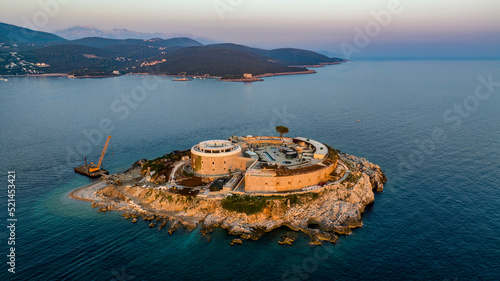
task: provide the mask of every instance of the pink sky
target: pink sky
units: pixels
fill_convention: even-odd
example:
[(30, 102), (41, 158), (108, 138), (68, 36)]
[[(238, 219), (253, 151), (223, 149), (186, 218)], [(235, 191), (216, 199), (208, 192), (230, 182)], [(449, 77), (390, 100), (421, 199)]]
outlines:
[(23, 26), (28, 22), (40, 30), (51, 32), (76, 25), (93, 25), (101, 29), (124, 28), (135, 31), (150, 32), (181, 33), (207, 38), (222, 42), (232, 42), (266, 48), (289, 47), (297, 47), (325, 51), (332, 53), (342, 53), (341, 43), (355, 45), (357, 30), (365, 30), (375, 19), (373, 13), (390, 13), (390, 20), (379, 26), (381, 30), (369, 38), (369, 44), (363, 47), (359, 57), (383, 56), (393, 54), (404, 57), (423, 57), (436, 54), (437, 49), (444, 55), (460, 56), (491, 57), (500, 58), (500, 1), (488, 0), (442, 0), (438, 1), (424, 0), (417, 1), (371, 0), (346, 1), (334, 0), (313, 0), (309, 1), (287, 0), (201, 0), (179, 1), (85, 0), (50, 0), (46, 2), (57, 5), (42, 6), (46, 1), (14, 0), (2, 0), (0, 12), (0, 21), (12, 24)]

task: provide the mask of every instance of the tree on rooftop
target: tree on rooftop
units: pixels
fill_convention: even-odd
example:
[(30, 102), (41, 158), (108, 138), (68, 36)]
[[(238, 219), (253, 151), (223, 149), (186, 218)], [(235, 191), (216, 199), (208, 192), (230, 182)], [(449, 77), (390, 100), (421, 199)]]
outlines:
[(282, 126), (277, 126), (276, 128), (276, 132), (278, 132), (279, 133), (281, 138), (282, 138), (283, 134), (285, 134), (289, 132), (289, 129), (287, 127), (280, 125)]

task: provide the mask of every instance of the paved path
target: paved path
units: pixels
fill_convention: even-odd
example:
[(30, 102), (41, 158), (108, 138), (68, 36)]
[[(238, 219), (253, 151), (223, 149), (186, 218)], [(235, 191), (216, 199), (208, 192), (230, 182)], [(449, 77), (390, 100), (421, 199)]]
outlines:
[(182, 161), (178, 163), (174, 166), (174, 167), (171, 173), (169, 181), (172, 182), (175, 180), (175, 174), (180, 166), (187, 164), (187, 161)]
[(340, 179), (330, 184), (336, 184), (341, 182), (347, 178), (347, 176), (353, 171), (348, 170), (346, 166), (342, 163), (338, 163), (341, 165), (346, 169), (346, 171), (343, 177)]

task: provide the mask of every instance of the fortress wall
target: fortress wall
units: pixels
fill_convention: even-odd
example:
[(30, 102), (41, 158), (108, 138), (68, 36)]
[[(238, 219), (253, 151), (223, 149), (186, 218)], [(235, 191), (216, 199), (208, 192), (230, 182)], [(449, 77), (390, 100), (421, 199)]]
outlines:
[(237, 155), (215, 156), (216, 157), (204, 156), (196, 155), (192, 154), (191, 161), (192, 166), (194, 171), (200, 175), (219, 175), (228, 174), (230, 169), (233, 172), (237, 170), (246, 171), (247, 167), (251, 165), (255, 160)]
[(285, 143), (293, 143), (293, 139), (284, 137), (283, 138), (277, 137), (245, 137), (243, 139), (248, 146), (248, 148), (253, 148), (260, 147), (265, 145), (282, 146), (284, 142)]
[(237, 160), (237, 165), (241, 171), (245, 171), (256, 161), (258, 160), (246, 157), (239, 157)]
[[(245, 174), (245, 191), (250, 192), (270, 192), (268, 193), (280, 192), (297, 191), (304, 187), (318, 184), (320, 182), (325, 181), (329, 178), (329, 174), (335, 169), (337, 164), (330, 161), (322, 160), (323, 165), (329, 163), (329, 166), (320, 167), (321, 165), (316, 164), (311, 167), (307, 166), (291, 170), (288, 172), (279, 171), (284, 176), (278, 176), (274, 170), (269, 171), (259, 170), (251, 170)], [(241, 156), (243, 148), (237, 145), (231, 150), (222, 151), (209, 148), (200, 149), (196, 146), (191, 149), (191, 161), (192, 167), (196, 174), (202, 176), (210, 178), (215, 178), (220, 176), (227, 175), (231, 172), (240, 171), (246, 171), (257, 160)], [(259, 148), (265, 145), (279, 146), (292, 143), (294, 139), (290, 138), (268, 137), (245, 137), (243, 146), (250, 146), (255, 148), (258, 144)], [(326, 159), (326, 154), (321, 156)]]
[(269, 145), (276, 146), (281, 146), (283, 143), (283, 141), (277, 140), (256, 140), (254, 141), (248, 141), (247, 144), (249, 148), (256, 148)]
[(285, 137), (269, 136), (255, 136), (251, 137), (243, 137), (240, 139), (246, 142), (253, 141), (261, 141), (274, 140), (284, 142), (282, 141), (287, 141), (292, 142), (293, 140), (294, 139), (289, 137)]
[(279, 177), (277, 176), (264, 176), (253, 174), (245, 174), (245, 191), (250, 192), (281, 192), (298, 190), (304, 187), (317, 184), (328, 179), (331, 172), (333, 172), (336, 167), (336, 163), (332, 165), (309, 173)]
[(236, 169), (241, 169), (241, 161), (238, 161), (239, 155), (234, 155), (216, 156), (214, 157), (208, 156), (192, 155), (192, 166), (197, 174), (206, 175), (216, 175), (225, 174), (229, 173), (229, 169), (233, 171)]

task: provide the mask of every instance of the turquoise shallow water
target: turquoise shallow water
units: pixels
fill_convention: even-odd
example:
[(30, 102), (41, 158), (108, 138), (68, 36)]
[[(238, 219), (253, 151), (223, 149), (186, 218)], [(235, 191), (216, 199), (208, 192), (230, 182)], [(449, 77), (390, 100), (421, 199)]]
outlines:
[[(5, 262), (0, 271), (0, 280), (197, 280), (318, 280), (347, 279), (494, 280), (500, 278), (500, 239), (498, 235), (500, 196), (500, 86), (484, 100), (470, 98), (479, 84), (478, 77), (492, 75), (493, 81), (500, 81), (500, 61), (362, 61), (317, 69), (318, 74), (267, 78), (264, 82), (248, 84), (200, 80), (189, 82), (174, 82), (166, 77), (125, 76), (105, 79), (15, 78), (0, 82), (0, 118), (2, 125), (0, 167), (4, 182), (0, 199), (0, 217), (6, 223), (6, 172), (15, 169), (17, 177), (16, 275), (8, 274)], [(210, 243), (196, 231), (179, 230), (171, 236), (165, 231), (150, 230), (143, 221), (134, 226), (116, 213), (98, 214), (88, 203), (71, 200), (66, 195), (75, 188), (88, 184), (90, 180), (73, 172), (72, 167), (81, 163), (80, 150), (96, 162), (103, 142), (97, 132), (103, 119), (111, 130), (112, 137), (104, 166), (113, 173), (125, 170), (137, 159), (157, 157), (175, 149), (185, 149), (202, 140), (249, 134), (274, 134), (274, 126), (284, 124), (290, 128), (290, 136), (302, 135), (330, 144), (348, 153), (364, 157), (381, 166), (389, 180), (383, 193), (377, 194), (375, 204), (366, 210), (363, 227), (340, 239), (335, 246), (311, 247), (304, 235), (291, 247), (278, 246), (277, 242), (284, 230), (274, 231), (258, 241), (250, 241), (239, 247), (229, 247), (231, 237), (221, 230), (216, 230)], [(0, 250), (3, 257), (7, 255), (7, 231), (1, 231)], [(443, 119), (448, 110), (466, 102), (464, 115), (453, 112)], [(439, 132), (439, 143), (432, 135)], [(126, 98), (135, 94), (136, 100)], [(98, 146), (91, 144), (94, 137)]]

